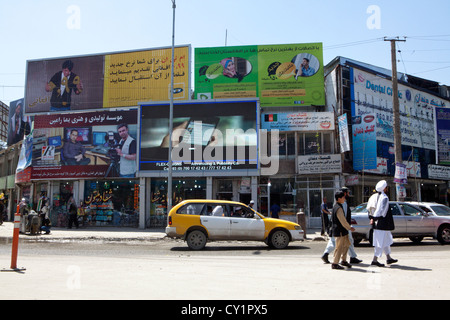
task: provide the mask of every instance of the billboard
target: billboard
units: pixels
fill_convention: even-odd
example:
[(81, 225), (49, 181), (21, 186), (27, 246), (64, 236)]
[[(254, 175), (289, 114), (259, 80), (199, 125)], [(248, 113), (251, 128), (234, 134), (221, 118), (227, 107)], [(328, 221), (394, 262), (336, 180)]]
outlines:
[(450, 165), (450, 108), (435, 108), (435, 113), (436, 135), (436, 150), (437, 148), (436, 157), (436, 164)]
[[(172, 48), (160, 48), (147, 50), (105, 54), (27, 61), (27, 73), (25, 99), (25, 113), (32, 114), (81, 110), (88, 110), (115, 107), (124, 107), (137, 106), (139, 101), (158, 101), (170, 99), (171, 66)], [(179, 46), (175, 48), (174, 61), (174, 99), (188, 99), (189, 91), (189, 46)]]
[[(195, 101), (175, 102), (173, 112), (173, 150), (172, 154), (173, 166), (173, 172), (185, 175), (191, 172), (198, 175), (207, 172), (208, 175), (221, 174), (238, 169), (252, 170), (258, 168), (258, 141), (257, 134), (258, 100), (226, 101), (212, 100), (210, 101)], [(159, 174), (168, 170), (169, 124), (169, 102), (163, 102), (152, 104), (141, 104), (140, 155), (139, 163), (140, 172), (146, 175), (145, 171)]]
[(10, 102), (8, 126), (7, 144), (10, 146), (24, 139), (24, 136), (27, 136), (31, 130), (31, 126), (32, 122), (30, 117), (24, 115), (24, 98)]
[(31, 179), (69, 179), (115, 177), (134, 177), (137, 169), (137, 109), (129, 109), (131, 110), (62, 114), (36, 115), (34, 124), (32, 154), (32, 169)]
[(258, 97), (262, 107), (281, 106), (300, 106), (325, 105), (323, 58), (322, 43), (309, 43), (305, 44), (263, 45), (205, 48), (195, 48), (195, 99), (217, 99), (251, 97)]
[[(364, 118), (366, 115), (373, 114), (376, 127), (376, 140), (390, 143), (394, 143), (393, 126), (392, 98), (393, 92), (392, 85), (392, 81), (355, 68), (351, 68), (351, 95), (352, 117), (360, 117)], [(435, 150), (435, 138), (434, 109), (437, 107), (444, 107), (448, 106), (448, 102), (431, 94), (423, 92), (399, 83), (398, 88), (400, 114), (401, 144), (407, 146)]]

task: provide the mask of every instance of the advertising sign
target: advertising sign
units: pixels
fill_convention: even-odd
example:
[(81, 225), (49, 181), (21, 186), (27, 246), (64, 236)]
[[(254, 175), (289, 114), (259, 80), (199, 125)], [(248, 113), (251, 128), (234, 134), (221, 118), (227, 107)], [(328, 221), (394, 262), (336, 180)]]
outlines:
[(300, 106), (325, 105), (323, 58), (322, 43), (308, 43), (306, 44), (262, 45), (206, 48), (195, 48), (195, 99), (210, 99), (256, 97), (260, 98), (261, 107), (280, 106)]
[(353, 164), (354, 170), (358, 170), (377, 169), (377, 155), (376, 132), (376, 124), (375, 115), (369, 113), (362, 116), (356, 116), (352, 117), (353, 151)]
[(437, 156), (436, 163), (439, 164), (450, 165), (450, 108), (436, 108), (435, 110), (436, 136), (436, 142)]
[[(128, 52), (38, 60), (27, 61), (27, 69), (25, 101), (25, 112), (29, 114), (40, 113), (95, 109), (114, 107), (124, 107), (137, 106), (139, 101), (158, 101), (170, 99), (171, 65), (172, 48), (165, 48)], [(174, 68), (174, 99), (187, 99), (189, 92), (189, 46), (175, 47)]]
[[(219, 174), (237, 169), (258, 169), (257, 129), (258, 105), (258, 100), (226, 101), (211, 100), (202, 102), (194, 101), (178, 102), (174, 104), (173, 123), (173, 149), (172, 156), (174, 173), (206, 172), (210, 175)], [(162, 172), (168, 171), (169, 123), (169, 102), (163, 102), (152, 104), (141, 104), (140, 153), (140, 171)]]
[[(352, 116), (364, 118), (367, 114), (375, 115), (376, 125), (376, 140), (394, 143), (393, 129), (392, 94), (392, 81), (376, 75), (354, 68), (350, 68), (351, 82)], [(400, 125), (402, 145), (435, 150), (434, 108), (439, 107), (445, 107), (448, 102), (430, 94), (399, 84), (399, 93), (398, 93), (400, 112)]]
[(315, 155), (299, 156), (298, 159), (297, 173), (302, 174), (329, 173), (342, 173), (341, 154), (332, 154), (330, 155)]
[(261, 117), (261, 129), (285, 131), (320, 131), (333, 130), (335, 129), (334, 118), (334, 114), (331, 112), (279, 112), (277, 113), (263, 113)]
[(24, 136), (26, 136), (30, 133), (32, 121), (30, 117), (24, 115), (24, 99), (21, 99), (10, 102), (8, 130), (7, 140), (7, 144), (10, 145), (14, 144), (24, 139)]
[(347, 114), (345, 113), (338, 117), (339, 136), (340, 140), (340, 147), (341, 153), (345, 152), (350, 151), (350, 143), (349, 138), (348, 127)]
[(134, 177), (137, 170), (137, 109), (131, 110), (65, 114), (36, 115), (33, 133), (32, 158), (32, 169), (31, 179), (45, 179), (60, 178), (69, 179), (115, 177)]

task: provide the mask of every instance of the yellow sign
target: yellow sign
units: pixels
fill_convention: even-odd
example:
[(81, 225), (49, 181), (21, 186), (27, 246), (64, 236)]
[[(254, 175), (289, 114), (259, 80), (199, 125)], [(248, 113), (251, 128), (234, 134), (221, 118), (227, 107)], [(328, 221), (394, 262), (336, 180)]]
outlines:
[[(103, 108), (113, 107), (132, 106), (139, 104), (137, 102), (156, 101), (163, 101), (170, 100), (171, 66), (172, 48), (144, 51), (113, 54), (105, 56), (104, 86)], [(188, 77), (189, 63), (189, 47), (176, 47), (174, 54), (174, 99), (183, 100), (189, 99)]]

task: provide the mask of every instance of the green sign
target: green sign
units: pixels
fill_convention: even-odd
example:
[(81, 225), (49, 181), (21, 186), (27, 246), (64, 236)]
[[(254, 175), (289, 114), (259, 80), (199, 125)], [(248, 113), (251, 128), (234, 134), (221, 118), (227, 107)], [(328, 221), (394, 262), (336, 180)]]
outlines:
[(304, 44), (269, 45), (202, 48), (195, 48), (195, 99), (219, 99), (253, 97), (260, 98), (261, 107), (280, 106), (300, 106), (325, 105), (323, 58), (322, 43)]

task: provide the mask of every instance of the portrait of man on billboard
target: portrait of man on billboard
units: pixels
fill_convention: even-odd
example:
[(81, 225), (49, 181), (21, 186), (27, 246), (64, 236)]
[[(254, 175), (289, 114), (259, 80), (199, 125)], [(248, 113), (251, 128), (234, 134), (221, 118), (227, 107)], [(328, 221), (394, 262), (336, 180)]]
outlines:
[(71, 102), (71, 98), (72, 92), (78, 95), (82, 93), (83, 89), (83, 85), (79, 76), (72, 71), (74, 67), (74, 63), (70, 60), (65, 60), (62, 65), (62, 70), (55, 73), (50, 80), (46, 85), (45, 90), (48, 92), (52, 92), (50, 103), (51, 104), (50, 111), (65, 111), (70, 110)]
[(9, 125), (8, 140), (8, 146), (16, 143), (23, 139), (24, 137), (30, 133), (30, 127), (31, 129), (29, 118), (30, 117), (24, 116), (23, 99), (19, 99), (11, 102), (10, 107)]

